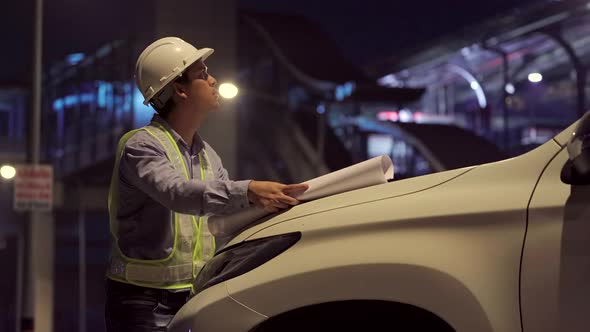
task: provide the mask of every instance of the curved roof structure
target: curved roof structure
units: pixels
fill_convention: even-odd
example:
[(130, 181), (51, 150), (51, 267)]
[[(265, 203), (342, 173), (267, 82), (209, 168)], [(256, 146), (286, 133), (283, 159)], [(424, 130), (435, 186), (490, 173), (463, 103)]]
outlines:
[(423, 89), (381, 87), (361, 70), (346, 60), (336, 46), (321, 29), (304, 17), (282, 14), (244, 11), (240, 13), (241, 23), (253, 30), (263, 42), (271, 50), (272, 54), (291, 75), (305, 85), (317, 91), (332, 92), (340, 85), (349, 82), (353, 82), (359, 87), (359, 91), (350, 96), (353, 101), (370, 102), (407, 102), (416, 100), (423, 94)]

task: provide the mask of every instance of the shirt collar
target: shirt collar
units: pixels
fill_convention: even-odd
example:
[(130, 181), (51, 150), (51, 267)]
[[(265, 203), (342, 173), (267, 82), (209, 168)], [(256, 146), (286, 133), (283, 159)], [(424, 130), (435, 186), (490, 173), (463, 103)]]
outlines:
[(177, 144), (185, 147), (186, 149), (191, 151), (191, 154), (197, 154), (206, 147), (203, 140), (200, 135), (196, 131), (193, 138), (192, 151), (191, 148), (177, 132), (171, 127), (167, 121), (157, 114), (154, 115), (151, 121), (156, 122), (162, 125), (170, 134)]

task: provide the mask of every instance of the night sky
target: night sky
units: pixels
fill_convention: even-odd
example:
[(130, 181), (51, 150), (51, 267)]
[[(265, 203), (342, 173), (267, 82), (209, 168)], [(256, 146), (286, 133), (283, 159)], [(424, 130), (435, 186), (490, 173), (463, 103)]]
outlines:
[[(241, 8), (303, 15), (319, 25), (337, 45), (351, 62), (358, 65), (369, 64), (394, 54), (405, 47), (414, 46), (442, 35), (458, 31), (466, 25), (476, 23), (494, 14), (500, 13), (525, 4), (551, 0), (489, 0), (485, 1), (447, 0), (415, 0), (409, 1), (387, 0), (344, 1), (322, 0), (238, 0)], [(45, 0), (44, 45), (44, 63), (51, 63), (69, 53), (78, 52), (91, 52), (106, 42), (120, 37), (126, 31), (125, 18), (133, 12), (132, 4), (141, 2), (125, 0)], [(0, 57), (3, 65), (0, 74), (0, 84), (27, 84), (31, 76), (30, 70), (33, 27), (33, 1), (29, 0), (9, 1), (8, 10), (3, 10), (3, 18), (0, 22), (1, 39), (4, 44)]]

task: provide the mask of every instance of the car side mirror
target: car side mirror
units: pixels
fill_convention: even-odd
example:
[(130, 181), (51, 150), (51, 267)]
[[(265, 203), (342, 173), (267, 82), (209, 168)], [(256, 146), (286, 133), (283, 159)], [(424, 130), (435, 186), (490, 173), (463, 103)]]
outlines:
[(586, 177), (590, 175), (590, 112), (587, 112), (580, 120), (574, 132), (567, 143), (567, 147), (568, 155), (574, 169), (579, 176)]

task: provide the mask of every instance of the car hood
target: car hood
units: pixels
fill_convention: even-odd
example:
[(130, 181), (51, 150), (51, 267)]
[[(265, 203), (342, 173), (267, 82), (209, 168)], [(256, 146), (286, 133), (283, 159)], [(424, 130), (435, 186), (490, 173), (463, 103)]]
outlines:
[(476, 167), (474, 166), (407, 179), (369, 187), (351, 191), (303, 203), (279, 214), (274, 214), (260, 219), (251, 226), (242, 232), (226, 245), (229, 246), (242, 242), (261, 230), (283, 222), (302, 217), (348, 206), (370, 202), (414, 193), (434, 187), (449, 181), (462, 175)]

